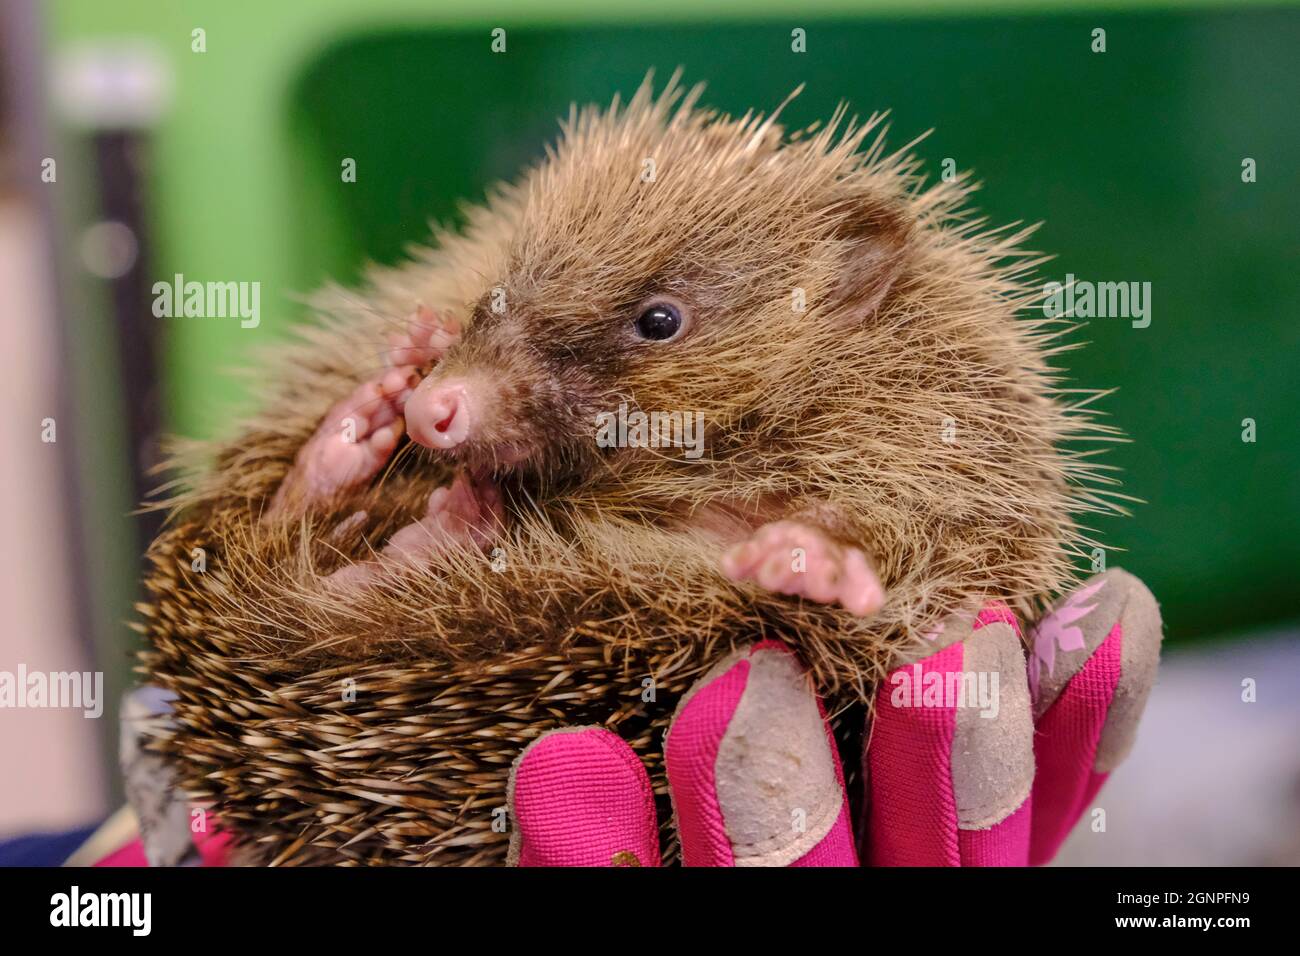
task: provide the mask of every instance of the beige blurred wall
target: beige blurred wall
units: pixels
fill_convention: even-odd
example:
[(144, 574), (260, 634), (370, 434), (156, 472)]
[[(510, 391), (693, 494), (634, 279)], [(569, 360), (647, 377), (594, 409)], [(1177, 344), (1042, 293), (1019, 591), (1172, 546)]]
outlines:
[[(15, 673), (21, 663), (31, 672), (86, 671), (93, 667), (84, 644), (74, 633), (71, 600), (76, 583), (68, 580), (67, 536), (59, 448), (41, 441), (41, 421), (55, 415), (57, 336), (44, 251), (48, 248), (35, 212), (16, 199), (0, 197), (0, 378), (7, 407), (0, 417), (0, 448), (6, 449), (0, 475), (0, 549), (0, 670)], [(80, 710), (0, 708), (0, 837), (91, 822), (106, 812), (100, 746), (103, 720), (113, 719), (117, 702), (104, 701), (104, 714), (98, 721), (84, 717)]]

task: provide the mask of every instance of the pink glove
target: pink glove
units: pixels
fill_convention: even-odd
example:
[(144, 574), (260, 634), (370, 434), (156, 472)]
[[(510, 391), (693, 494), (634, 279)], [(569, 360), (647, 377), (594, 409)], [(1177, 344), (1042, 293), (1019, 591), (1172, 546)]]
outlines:
[[(840, 761), (822, 706), (798, 660), (784, 645), (767, 641), (728, 655), (684, 695), (665, 738), (666, 769), (686, 866), (854, 866), (861, 856), (870, 865), (1022, 865), (1048, 862), (1115, 766), (1127, 755), (1155, 674), (1162, 632), (1156, 602), (1140, 581), (1117, 569), (1093, 578), (1060, 602), (1034, 629), (1027, 667), (1016, 619), (1004, 608), (990, 605), (972, 621), (952, 617), (932, 634), (933, 649), (894, 670), (877, 690), (864, 756), (865, 812), (855, 841)], [(619, 737), (599, 727), (579, 727), (544, 734), (521, 754), (510, 777), (511, 861), (520, 865), (660, 865), (658, 829), (650, 781), (639, 759)]]

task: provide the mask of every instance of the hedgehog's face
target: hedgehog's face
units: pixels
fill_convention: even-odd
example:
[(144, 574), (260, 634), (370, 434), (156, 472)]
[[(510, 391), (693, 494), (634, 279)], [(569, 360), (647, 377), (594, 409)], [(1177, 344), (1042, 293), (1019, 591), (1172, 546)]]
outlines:
[[(799, 388), (822, 339), (842, 336), (844, 315), (872, 309), (896, 271), (895, 254), (906, 231), (885, 203), (848, 190), (842, 167), (828, 161), (813, 175), (807, 158), (824, 152), (769, 144), (758, 150), (742, 151), (729, 127), (684, 138), (560, 154), (541, 168), (519, 193), (518, 221), (506, 262), (472, 308), (465, 334), (408, 404), (408, 424), (426, 404), (438, 410), (430, 428), (411, 427), (412, 436), (474, 470), (533, 472), (545, 477), (585, 477), (614, 470), (624, 483), (639, 469), (701, 468), (732, 453), (737, 429), (750, 429), (777, 392)], [(653, 182), (640, 177), (647, 156), (659, 157)]]
[[(662, 282), (669, 290), (607, 297), (580, 305), (559, 294), (549, 296), (502, 284), (477, 303), (463, 336), (406, 404), (411, 437), (472, 470), (584, 478), (615, 465), (626, 468), (642, 458), (698, 460), (705, 454), (703, 422), (721, 411), (711, 397), (734, 395), (727, 372), (735, 363), (721, 362), (713, 348), (726, 339), (725, 331), (743, 325), (766, 326), (765, 317), (724, 309), (711, 294), (694, 294), (680, 282)], [(763, 335), (753, 334), (749, 343), (761, 353)]]
[(807, 373), (819, 337), (843, 332), (832, 322), (822, 322), (812, 306), (830, 285), (833, 262), (828, 258), (785, 259), (779, 270), (756, 269), (742, 259), (683, 259), (649, 274), (610, 283), (610, 291), (594, 289), (595, 276), (503, 281), (475, 304), (463, 336), (406, 404), (411, 437), (476, 472), (515, 472), (548, 479), (584, 479), (613, 472), (624, 484), (640, 470), (662, 475), (665, 469), (702, 469), (736, 451), (735, 429), (750, 428), (778, 391), (800, 388), (799, 375)]

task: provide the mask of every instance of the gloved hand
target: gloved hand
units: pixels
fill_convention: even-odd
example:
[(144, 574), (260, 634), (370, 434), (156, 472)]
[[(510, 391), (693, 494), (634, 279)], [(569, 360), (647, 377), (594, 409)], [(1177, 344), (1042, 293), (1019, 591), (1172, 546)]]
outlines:
[[(1161, 631), (1158, 608), (1149, 591), (1134, 577), (1116, 568), (1093, 578), (1061, 600), (1032, 630), (1027, 662), (1015, 617), (1003, 607), (988, 606), (973, 619), (950, 618), (930, 635), (932, 645), (916, 660), (903, 662), (877, 690), (864, 752), (865, 818), (853, 828), (839, 757), (820, 702), (794, 653), (777, 642), (765, 642), (737, 651), (721, 661), (683, 697), (665, 738), (665, 761), (684, 864), (693, 866), (998, 865), (1042, 864), (1051, 859), (1108, 776), (1128, 753), (1157, 668)], [(618, 736), (597, 726), (552, 731), (531, 744), (516, 761), (510, 782), (511, 861), (519, 865), (660, 865), (659, 830), (650, 782), (641, 761)]]

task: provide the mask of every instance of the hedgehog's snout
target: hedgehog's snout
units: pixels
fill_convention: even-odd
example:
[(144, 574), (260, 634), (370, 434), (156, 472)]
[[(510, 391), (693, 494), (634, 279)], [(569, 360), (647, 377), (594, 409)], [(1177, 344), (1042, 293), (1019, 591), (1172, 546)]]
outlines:
[(435, 450), (449, 450), (461, 445), (471, 438), (480, 421), (483, 402), (474, 384), (465, 378), (437, 379), (431, 376), (420, 383), (406, 403), (406, 421), (408, 433), (413, 441)]

